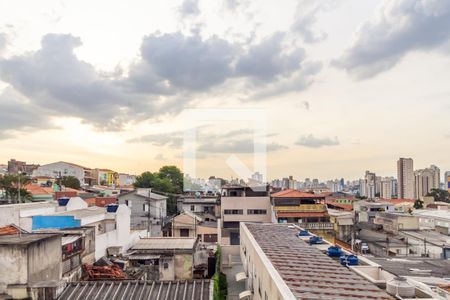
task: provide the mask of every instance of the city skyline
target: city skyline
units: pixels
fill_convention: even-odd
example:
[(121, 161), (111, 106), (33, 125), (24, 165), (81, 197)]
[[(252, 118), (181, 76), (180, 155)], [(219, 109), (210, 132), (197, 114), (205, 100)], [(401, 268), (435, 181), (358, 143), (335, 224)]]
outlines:
[[(170, 164), (182, 167), (182, 139), (185, 128), (182, 118), (185, 109), (207, 109), (220, 107), (226, 115), (228, 109), (261, 109), (267, 113), (267, 150), (268, 178), (281, 178), (285, 176), (320, 178), (359, 178), (365, 170), (373, 170), (384, 177), (396, 175), (395, 163), (398, 157), (412, 157), (420, 169), (435, 163), (444, 171), (450, 169), (450, 158), (444, 150), (450, 147), (448, 84), (450, 60), (447, 52), (450, 36), (436, 29), (449, 27), (450, 5), (442, 1), (387, 1), (285, 1), (280, 5), (267, 1), (244, 1), (175, 1), (165, 4), (138, 2), (132, 8), (111, 0), (94, 4), (57, 2), (53, 1), (0, 3), (0, 149), (0, 161), (6, 161), (11, 158), (44, 164), (59, 160), (115, 169), (136, 174)], [(199, 176), (206, 177), (212, 174), (227, 178), (237, 175), (224, 163), (234, 153), (252, 170), (251, 134), (247, 122), (214, 124), (200, 129), (197, 162)], [(402, 17), (406, 22), (395, 22)]]

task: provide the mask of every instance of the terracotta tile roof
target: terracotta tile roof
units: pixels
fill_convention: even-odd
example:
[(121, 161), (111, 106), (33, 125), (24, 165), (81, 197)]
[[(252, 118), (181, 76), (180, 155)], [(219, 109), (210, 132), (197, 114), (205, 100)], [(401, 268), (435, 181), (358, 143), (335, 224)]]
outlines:
[(26, 231), (20, 229), (20, 228), (13, 225), (8, 225), (6, 226), (0, 227), (0, 234), (1, 236), (6, 235), (14, 235), (19, 234), (20, 231), (22, 231), (22, 233), (26, 233)]
[(352, 211), (353, 209), (353, 205), (351, 204), (346, 204), (330, 201), (328, 201), (325, 203), (336, 207), (341, 208), (347, 211)]
[(291, 217), (300, 217), (298, 218), (305, 217), (324, 217), (328, 216), (327, 212), (277, 212), (276, 215), (276, 217), (282, 217), (286, 218)]
[(42, 195), (53, 194), (53, 189), (51, 188), (46, 187), (42, 187), (38, 185), (29, 184), (23, 187), (27, 190), (27, 191), (33, 195)]
[(303, 192), (297, 190), (291, 189), (288, 189), (277, 192), (271, 195), (272, 197), (277, 198), (277, 197), (282, 198), (323, 198), (326, 196), (322, 195), (314, 194)]
[(381, 200), (379, 201), (386, 202), (396, 205), (394, 204), (399, 204), (407, 202), (408, 203), (413, 203), (416, 201), (412, 199), (380, 199)]

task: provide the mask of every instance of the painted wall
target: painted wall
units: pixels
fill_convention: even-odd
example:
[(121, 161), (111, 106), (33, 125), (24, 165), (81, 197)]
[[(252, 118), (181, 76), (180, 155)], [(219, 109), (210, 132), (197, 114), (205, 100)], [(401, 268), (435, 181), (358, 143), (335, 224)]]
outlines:
[(59, 229), (79, 227), (81, 226), (81, 221), (76, 219), (72, 216), (32, 216), (32, 230), (45, 229)]

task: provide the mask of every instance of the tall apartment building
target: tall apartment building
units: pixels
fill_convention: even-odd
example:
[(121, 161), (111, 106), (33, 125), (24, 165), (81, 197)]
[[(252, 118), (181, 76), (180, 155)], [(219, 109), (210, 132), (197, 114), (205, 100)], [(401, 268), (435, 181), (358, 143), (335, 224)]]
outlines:
[(450, 192), (450, 171), (449, 171), (445, 172), (444, 182), (445, 184), (444, 190), (445, 189), (449, 190), (447, 191)]
[(374, 199), (377, 192), (377, 177), (375, 173), (368, 171), (366, 171), (364, 181), (365, 188), (364, 189), (365, 193), (362, 195), (370, 199)]
[(384, 199), (391, 199), (393, 194), (393, 186), (392, 188), (393, 182), (393, 178), (391, 177), (385, 177), (381, 179), (380, 184), (381, 184), (380, 197)]
[(440, 169), (433, 165), (429, 168), (422, 169), (414, 171), (415, 183), (415, 198), (419, 198), (426, 195), (433, 189), (438, 189), (440, 185)]
[(414, 199), (415, 195), (414, 183), (413, 158), (400, 158), (397, 162), (397, 169), (398, 191), (398, 199)]

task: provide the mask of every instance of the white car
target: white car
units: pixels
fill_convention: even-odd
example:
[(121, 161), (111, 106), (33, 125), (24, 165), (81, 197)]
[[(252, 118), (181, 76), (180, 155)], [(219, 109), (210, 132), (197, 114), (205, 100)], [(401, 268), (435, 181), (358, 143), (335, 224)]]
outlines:
[(361, 243), (361, 252), (364, 253), (368, 253), (369, 251), (369, 247), (367, 243)]

